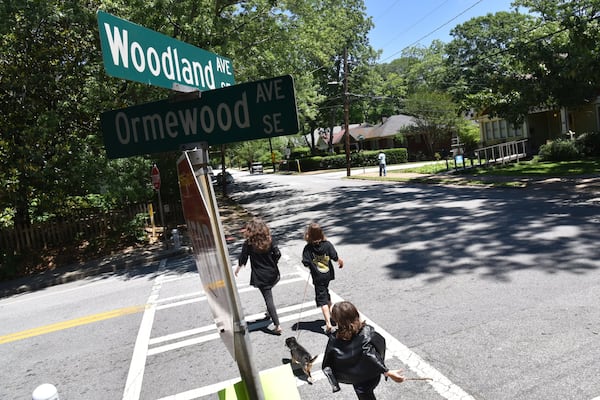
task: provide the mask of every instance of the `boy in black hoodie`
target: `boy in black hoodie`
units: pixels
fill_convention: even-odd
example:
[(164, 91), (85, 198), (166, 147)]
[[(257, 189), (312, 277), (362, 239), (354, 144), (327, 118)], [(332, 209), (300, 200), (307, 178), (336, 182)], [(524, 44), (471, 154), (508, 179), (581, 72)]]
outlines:
[(315, 297), (316, 305), (321, 308), (325, 320), (327, 333), (331, 332), (332, 326), (330, 317), (332, 304), (328, 286), (330, 281), (335, 279), (334, 269), (332, 261), (337, 261), (339, 268), (343, 268), (343, 260), (338, 255), (332, 243), (327, 240), (319, 224), (312, 222), (307, 227), (304, 237), (307, 243), (303, 249), (302, 260), (303, 265), (309, 268), (312, 278), (315, 291)]

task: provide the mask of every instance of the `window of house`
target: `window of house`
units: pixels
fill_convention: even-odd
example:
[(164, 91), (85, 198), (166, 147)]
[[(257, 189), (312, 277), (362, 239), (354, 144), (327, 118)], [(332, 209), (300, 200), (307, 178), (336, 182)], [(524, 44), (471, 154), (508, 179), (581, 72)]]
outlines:
[(516, 136), (518, 137), (523, 136), (523, 132), (522, 125), (521, 125), (516, 128), (513, 128), (515, 135)]
[(491, 123), (490, 121), (486, 121), (483, 125), (484, 125), (484, 130), (486, 139), (488, 140), (492, 139), (492, 128)]
[(492, 122), (493, 132), (493, 138), (496, 139), (500, 137), (500, 133), (499, 122), (500, 121), (496, 120)]
[(516, 136), (515, 134), (515, 130), (513, 124), (506, 121), (505, 120), (507, 129), (508, 136), (509, 138), (512, 137)]
[(506, 138), (507, 136), (507, 122), (506, 120), (502, 120), (500, 121), (499, 122), (500, 130), (500, 134), (501, 138)]

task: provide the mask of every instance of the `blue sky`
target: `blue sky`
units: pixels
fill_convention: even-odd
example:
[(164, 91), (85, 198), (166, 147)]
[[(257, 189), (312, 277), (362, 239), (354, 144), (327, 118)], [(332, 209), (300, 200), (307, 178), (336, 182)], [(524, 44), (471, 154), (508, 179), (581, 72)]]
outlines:
[(368, 15), (372, 17), (375, 26), (368, 35), (373, 48), (384, 50), (378, 62), (388, 63), (401, 56), (403, 48), (414, 46), (429, 47), (432, 41), (436, 39), (446, 42), (451, 41), (450, 30), (456, 26), (472, 18), (500, 11), (510, 11), (511, 0), (364, 0)]

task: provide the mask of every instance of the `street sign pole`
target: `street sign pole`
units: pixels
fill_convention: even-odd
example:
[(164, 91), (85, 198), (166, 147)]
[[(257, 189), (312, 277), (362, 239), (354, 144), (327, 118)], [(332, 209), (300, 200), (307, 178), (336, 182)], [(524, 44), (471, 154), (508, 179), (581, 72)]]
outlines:
[(178, 161), (177, 165), (183, 210), (194, 253), (194, 257), (207, 300), (220, 335), (226, 347), (236, 362), (249, 399), (254, 400), (264, 400), (264, 395), (258, 371), (253, 363), (249, 330), (245, 320), (233, 274), (225, 238), (218, 211), (218, 207), (211, 180), (208, 174), (208, 165), (209, 159), (207, 143), (201, 143), (196, 150), (185, 151)]
[(163, 213), (163, 208), (160, 189), (161, 185), (161, 181), (160, 174), (159, 170), (156, 164), (153, 165), (151, 172), (151, 179), (153, 186), (156, 191), (158, 196), (159, 208), (159, 212), (161, 220), (162, 234), (162, 238), (165, 246), (167, 246), (168, 242), (166, 239), (167, 229), (165, 226), (164, 214)]

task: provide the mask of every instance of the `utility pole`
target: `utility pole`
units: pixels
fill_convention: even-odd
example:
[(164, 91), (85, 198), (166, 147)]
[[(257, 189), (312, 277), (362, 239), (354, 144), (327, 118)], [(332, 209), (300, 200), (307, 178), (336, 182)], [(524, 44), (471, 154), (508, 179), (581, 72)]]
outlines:
[(349, 123), (349, 104), (348, 81), (348, 51), (346, 46), (344, 49), (344, 77), (343, 81), (344, 99), (344, 108), (345, 142), (346, 164), (347, 176), (349, 177), (351, 174), (350, 146)]

